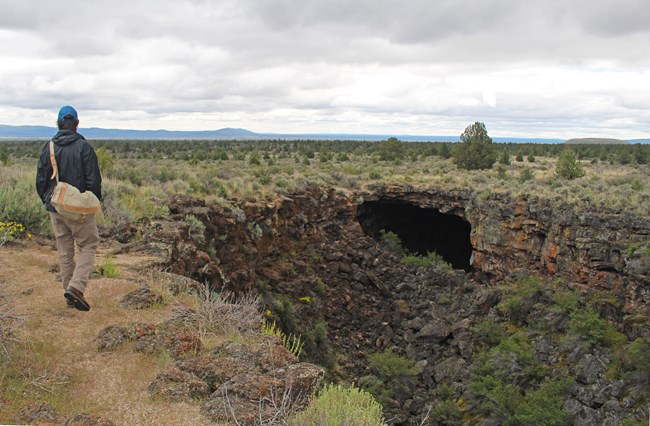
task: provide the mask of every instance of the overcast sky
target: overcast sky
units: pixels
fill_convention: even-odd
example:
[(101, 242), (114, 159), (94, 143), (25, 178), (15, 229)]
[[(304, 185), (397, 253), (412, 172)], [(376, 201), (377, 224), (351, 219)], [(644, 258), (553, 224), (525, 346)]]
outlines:
[(491, 136), (536, 137), (613, 137), (625, 139), (650, 137), (650, 0), (118, 0), (102, 1), (0, 0), (0, 124), (53, 126), (59, 106), (69, 103), (78, 109), (82, 127), (137, 129), (209, 130), (235, 126), (257, 132), (311, 133), (315, 132), (432, 135), (460, 135), (469, 123), (484, 121)]

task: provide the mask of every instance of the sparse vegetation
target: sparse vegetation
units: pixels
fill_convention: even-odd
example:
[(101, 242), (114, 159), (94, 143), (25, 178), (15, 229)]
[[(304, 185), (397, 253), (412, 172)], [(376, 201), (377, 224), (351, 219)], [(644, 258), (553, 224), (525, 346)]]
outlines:
[(621, 346), (626, 343), (626, 337), (622, 334), (618, 332), (594, 310), (588, 308), (576, 310), (570, 314), (570, 321), (568, 325), (568, 334), (567, 338), (571, 344), (581, 344), (586, 348), (590, 348), (599, 345), (606, 347)]
[(382, 411), (382, 407), (369, 392), (353, 387), (347, 387), (331, 384), (324, 387), (317, 397), (312, 401), (306, 409), (290, 418), (288, 424), (294, 426), (312, 425), (317, 426), (351, 425), (366, 426), (381, 426), (385, 425)]
[(184, 222), (189, 225), (188, 230), (189, 238), (195, 242), (199, 244), (203, 244), (205, 240), (204, 234), (205, 230), (205, 225), (198, 219), (193, 215), (188, 215), (184, 218)]
[(491, 418), (500, 424), (516, 425), (521, 424), (544, 424), (561, 425), (566, 424), (567, 413), (563, 410), (564, 397), (568, 394), (572, 382), (571, 378), (550, 378), (545, 368), (535, 356), (535, 352), (524, 333), (515, 333), (496, 346), (483, 352), (475, 363), (473, 376), (470, 386), (470, 395), (477, 401), (487, 418)]
[(261, 330), (262, 334), (267, 335), (275, 336), (279, 338), (282, 342), (284, 347), (287, 349), (297, 357), (301, 355), (304, 346), (304, 342), (301, 337), (293, 334), (286, 335), (277, 325), (275, 321), (269, 323), (265, 321), (262, 326)]
[[(146, 220), (168, 213), (160, 199), (168, 194), (190, 193), (215, 203), (229, 203), (225, 198), (268, 197), (277, 190), (291, 190), (307, 183), (332, 185), (352, 189), (359, 189), (371, 184), (405, 184), (446, 189), (472, 188), (479, 193), (488, 192), (515, 196), (526, 193), (577, 205), (589, 205), (609, 209), (625, 208), (628, 212), (647, 213), (644, 207), (650, 200), (650, 186), (642, 184), (647, 180), (650, 145), (571, 145), (571, 150), (584, 162), (599, 158), (599, 164), (589, 164), (590, 179), (577, 186), (574, 180), (559, 177), (555, 172), (559, 155), (567, 147), (560, 144), (508, 144), (491, 143), (496, 158), (506, 150), (517, 159), (510, 165), (500, 164), (505, 172), (496, 173), (480, 169), (464, 170), (461, 174), (451, 158), (459, 144), (444, 142), (416, 142), (384, 141), (389, 145), (399, 144), (399, 160), (380, 161), (380, 142), (307, 140), (293, 141), (104, 141), (91, 141), (97, 149), (104, 148), (113, 158), (113, 168), (105, 177), (103, 211), (99, 218), (100, 224), (113, 226), (126, 221)], [(49, 220), (33, 188), (35, 158), (42, 147), (42, 141), (1, 141), (0, 145), (9, 153), (11, 164), (0, 169), (0, 221), (20, 221), (30, 231), (41, 234), (49, 233)], [(535, 162), (525, 162), (532, 175), (520, 171), (524, 157), (534, 157)], [(513, 185), (505, 176), (520, 176), (525, 185)], [(616, 161), (625, 151), (631, 160), (625, 164)], [(257, 152), (260, 164), (250, 164), (250, 156)], [(13, 206), (6, 214), (4, 206)], [(322, 156), (329, 161), (319, 161)]]
[(46, 212), (41, 201), (36, 192), (34, 185), (34, 172), (36, 165), (34, 164), (32, 169), (16, 166), (0, 169), (0, 222), (9, 223), (18, 223), (23, 227), (33, 233), (46, 235), (50, 232), (49, 227), (49, 217)]
[(521, 324), (527, 321), (528, 316), (535, 303), (537, 303), (542, 293), (541, 282), (538, 278), (530, 276), (522, 278), (506, 288), (506, 295), (498, 306), (499, 310), (509, 317), (511, 321)]
[(259, 332), (262, 325), (262, 316), (260, 312), (260, 301), (258, 296), (252, 295), (243, 295), (237, 298), (233, 298), (211, 289), (206, 284), (199, 294), (196, 303), (196, 316), (198, 320), (200, 335), (205, 336), (212, 336), (224, 334), (229, 335), (242, 335)]
[(359, 383), (361, 387), (371, 393), (382, 405), (386, 405), (388, 401), (398, 395), (405, 395), (404, 391), (409, 388), (414, 378), (419, 372), (414, 361), (394, 353), (390, 348), (382, 352), (378, 352), (368, 356), (370, 370), (373, 374), (362, 378)]
[(442, 256), (435, 252), (430, 252), (425, 256), (415, 254), (404, 255), (401, 260), (403, 264), (410, 265), (416, 265), (425, 267), (430, 266), (435, 266), (443, 272), (448, 272), (453, 270), (452, 266), (447, 262), (446, 262)]
[(119, 268), (117, 266), (114, 262), (112, 256), (106, 256), (100, 268), (100, 272), (102, 276), (109, 278), (118, 278), (120, 274)]

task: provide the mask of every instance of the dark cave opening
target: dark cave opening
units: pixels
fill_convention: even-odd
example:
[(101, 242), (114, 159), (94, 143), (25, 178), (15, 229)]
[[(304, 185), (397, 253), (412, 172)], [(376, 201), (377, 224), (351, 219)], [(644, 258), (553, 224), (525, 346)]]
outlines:
[(357, 210), (357, 218), (365, 234), (378, 240), (382, 230), (393, 232), (398, 236), (407, 250), (424, 256), (429, 252), (435, 251), (456, 269), (471, 270), (470, 261), (472, 250), (470, 239), (471, 226), (467, 221), (457, 215), (441, 213), (438, 209), (420, 207), (411, 204), (392, 201), (368, 201), (361, 204)]

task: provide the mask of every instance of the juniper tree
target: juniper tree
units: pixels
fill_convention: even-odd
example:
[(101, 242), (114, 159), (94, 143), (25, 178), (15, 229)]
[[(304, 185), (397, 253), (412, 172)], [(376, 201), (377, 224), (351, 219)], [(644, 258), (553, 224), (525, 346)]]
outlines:
[(460, 137), (461, 144), (457, 146), (454, 155), (454, 162), (461, 168), (469, 170), (482, 169), (489, 169), (496, 162), (497, 156), (496, 150), (484, 124), (480, 122), (476, 122), (468, 126)]
[(555, 173), (556, 175), (570, 180), (584, 176), (586, 172), (584, 170), (582, 166), (578, 160), (577, 161), (576, 154), (570, 149), (565, 149), (560, 155), (559, 159), (556, 165)]

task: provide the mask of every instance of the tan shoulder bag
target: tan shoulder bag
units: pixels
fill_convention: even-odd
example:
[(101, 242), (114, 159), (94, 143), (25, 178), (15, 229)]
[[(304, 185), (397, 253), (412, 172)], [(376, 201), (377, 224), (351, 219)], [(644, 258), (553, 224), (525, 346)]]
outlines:
[(49, 144), (50, 154), (50, 158), (53, 169), (51, 179), (56, 179), (57, 183), (52, 193), (50, 202), (59, 214), (69, 219), (77, 221), (85, 221), (89, 215), (95, 214), (100, 211), (101, 205), (95, 194), (90, 191), (80, 192), (79, 189), (70, 184), (60, 181), (58, 171), (54, 150), (54, 144), (51, 140)]

